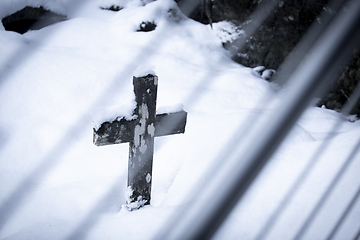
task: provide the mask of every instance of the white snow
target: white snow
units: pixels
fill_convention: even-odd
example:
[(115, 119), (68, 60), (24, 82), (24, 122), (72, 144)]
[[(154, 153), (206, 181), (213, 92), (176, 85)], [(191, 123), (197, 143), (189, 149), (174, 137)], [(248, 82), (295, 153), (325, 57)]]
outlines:
[(260, 77), (261, 77), (262, 70), (263, 71), (265, 70), (265, 66), (258, 66), (252, 69), (254, 70), (252, 72), (255, 76)]
[(227, 21), (220, 21), (222, 22), (213, 23), (213, 29), (216, 34), (222, 41), (223, 42), (227, 42), (227, 41), (231, 42), (235, 40), (240, 35), (246, 33), (242, 30), (241, 30), (232, 23)]
[(172, 113), (179, 112), (177, 111), (182, 111), (184, 108), (183, 104), (179, 103), (180, 104), (176, 104), (171, 106), (162, 106), (157, 108), (157, 114)]
[(146, 76), (150, 74), (151, 75), (156, 75), (156, 72), (154, 70), (154, 66), (150, 64), (148, 65), (142, 65), (138, 67), (137, 68), (134, 72), (133, 75), (136, 77), (142, 77)]
[[(138, 209), (141, 207), (143, 207), (147, 200), (143, 200), (141, 195), (135, 200), (137, 201), (131, 201), (135, 199), (131, 198), (133, 192), (132, 188), (130, 186), (126, 188), (125, 193), (126, 204), (121, 205), (121, 210), (124, 211), (130, 211)], [(149, 174), (148, 174), (146, 178), (147, 180)], [(150, 178), (149, 182), (151, 180)], [(150, 177), (151, 179), (151, 176)]]
[(275, 74), (275, 70), (271, 69), (268, 69), (264, 70), (261, 76), (262, 78), (266, 80), (270, 80), (273, 75)]
[[(144, 1), (98, 0), (85, 1), (87, 5), (77, 5), (69, 0), (0, 0), (0, 18), (26, 6), (40, 5), (68, 16), (69, 20), (22, 35), (0, 29), (0, 184), (0, 208), (19, 186), (26, 186), (14, 203), (16, 209), (4, 220), (5, 213), (0, 213), (0, 223), (5, 223), (0, 231), (0, 239), (67, 239), (72, 235), (76, 239), (151, 239), (172, 218), (181, 214), (182, 207), (189, 205), (189, 194), (196, 183), (214, 177), (205, 174), (220, 153), (224, 153), (234, 137), (241, 138), (239, 149), (252, 138), (257, 125), (265, 124), (264, 119), (280, 110), (287, 88), (275, 92), (271, 83), (253, 75), (253, 69), (244, 67), (231, 61), (216, 32), (209, 27), (189, 19), (180, 13), (173, 0)], [(321, 108), (309, 107), (254, 184), (217, 234), (214, 239), (253, 239), (305, 167), (318, 147), (325, 142), (327, 147), (306, 180), (266, 239), (289, 239), (295, 234), (342, 164), (350, 154), (360, 135), (360, 122), (352, 117), (350, 122), (337, 112)], [(188, 115), (185, 134), (155, 138), (155, 148), (153, 172), (149, 178), (152, 183), (152, 205), (130, 212), (124, 207), (130, 190), (126, 187), (129, 144), (100, 147), (92, 145), (93, 127), (122, 116), (132, 119), (135, 105), (132, 82), (133, 74), (142, 75), (155, 69), (158, 77), (157, 114), (185, 109)], [(358, 153), (352, 164), (307, 233), (306, 239), (319, 239), (324, 238), (346, 206), (360, 184), (360, 157)], [(336, 239), (351, 239), (359, 226), (359, 203), (340, 230)], [(154, 21), (158, 27), (152, 32), (136, 32), (143, 21)], [(105, 11), (99, 7), (118, 5), (125, 8), (119, 12)], [(151, 134), (154, 130), (149, 127), (135, 131), (147, 131)], [(333, 125), (339, 122), (341, 127), (334, 129)], [(144, 204), (141, 198), (136, 204)], [(223, 164), (230, 160), (223, 158)]]

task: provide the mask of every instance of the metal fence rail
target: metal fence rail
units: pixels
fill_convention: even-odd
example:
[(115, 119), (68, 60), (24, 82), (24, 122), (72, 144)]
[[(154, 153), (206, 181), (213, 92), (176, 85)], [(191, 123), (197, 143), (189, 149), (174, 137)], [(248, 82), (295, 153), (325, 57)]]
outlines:
[[(233, 139), (229, 139), (229, 147), (222, 150), (223, 155), (217, 157), (229, 159), (228, 163), (212, 182), (210, 188), (204, 188), (203, 182), (194, 190), (199, 195), (188, 197), (194, 199), (192, 206), (186, 206), (183, 215), (169, 222), (156, 237), (156, 239), (199, 239), (211, 239), (235, 206), (242, 198), (298, 119), (314, 97), (322, 93), (329, 80), (335, 80), (339, 70), (338, 66), (343, 66), (353, 49), (359, 45), (360, 39), (360, 1), (354, 0), (347, 3), (345, 12), (339, 12), (333, 19), (329, 17), (323, 25), (324, 29), (315, 28), (309, 31), (307, 38), (299, 48), (302, 54), (292, 54), (284, 65), (289, 71), (283, 71), (277, 78), (279, 82), (284, 83), (289, 77), (289, 87), (286, 101), (281, 110), (269, 118), (267, 126), (263, 126), (258, 133), (248, 144), (243, 143), (243, 137), (236, 134)], [(44, 178), (52, 168), (56, 167), (62, 157), (70, 147), (72, 142), (86, 131), (82, 125), (83, 120), (89, 117), (90, 113), (101, 106), (106, 96), (114, 94), (119, 87), (118, 79), (123, 79), (125, 72), (120, 72), (117, 77), (109, 87), (64, 135), (54, 148), (50, 149), (34, 172), (25, 177), (18, 189), (14, 189), (13, 193), (0, 205), (0, 230), (22, 204), (26, 196), (36, 190), (38, 181), (32, 181)], [(259, 232), (255, 239), (264, 239), (306, 177), (308, 170), (312, 168), (316, 161), (326, 148), (326, 142), (318, 150), (302, 174)], [(338, 181), (358, 152), (360, 141), (346, 162), (329, 185), (328, 189), (314, 207), (312, 212), (299, 230), (294, 239), (301, 239)], [(89, 212), (86, 219), (76, 227), (71, 235), (66, 239), (85, 239), (87, 230), (91, 229), (97, 223), (97, 219), (104, 210), (103, 202), (99, 202), (97, 206)], [(360, 192), (360, 187), (344, 212), (328, 235), (327, 239), (333, 238), (359, 198)], [(269, 7), (274, 10), (279, 1), (275, 0), (267, 0), (255, 11), (253, 16), (261, 24), (268, 16)], [(205, 75), (203, 82), (188, 95), (184, 102), (191, 102), (192, 107), (202, 93), (199, 89), (202, 84), (210, 84), (216, 77), (210, 73)], [(349, 113), (359, 99), (360, 93), (359, 85), (348, 103), (344, 108), (343, 113)], [(124, 68), (126, 73), (131, 72), (137, 67), (138, 63), (145, 60), (141, 54)], [(0, 75), (0, 86), (12, 72), (2, 67)], [(201, 1), (186, 1), (186, 11), (191, 12)], [(161, 48), (161, 42), (167, 39), (159, 36), (151, 42)], [(104, 196), (103, 200), (111, 197), (117, 186), (110, 186), (108, 194)], [(337, 9), (343, 6), (343, 1), (332, 1), (333, 6)], [(24, 58), (28, 58), (37, 47), (27, 52)], [(73, 8), (80, 8), (83, 1), (79, 1)], [(250, 30), (251, 34), (255, 33), (259, 25)], [(360, 223), (359, 230), (354, 239), (358, 239), (360, 235)], [(201, 207), (207, 205), (206, 211)], [(271, 96), (263, 96), (268, 100)], [(234, 151), (234, 146), (240, 147)], [(148, 58), (152, 55), (147, 53)], [(18, 51), (23, 52), (24, 48)], [(338, 128), (339, 124), (333, 127)], [(216, 168), (221, 164), (217, 163)]]
[[(346, 60), (360, 41), (360, 2), (354, 1), (349, 3), (347, 13), (340, 13), (313, 46), (306, 57), (290, 77), (291, 85), (286, 100), (279, 114), (270, 118), (265, 122), (269, 123), (261, 129), (248, 147), (244, 147), (247, 151), (238, 156), (239, 161), (230, 163), (224, 174), (215, 182), (210, 190), (197, 189), (197, 199), (184, 212), (183, 216), (176, 220), (155, 239), (189, 239), (193, 240), (210, 239), (245, 193), (261, 170), (304, 110), (313, 98), (325, 88), (325, 82), (330, 80), (334, 81), (338, 73), (338, 66), (343, 66)], [(244, 167), (240, 165), (240, 160), (246, 163)], [(206, 204), (206, 212), (201, 208)]]

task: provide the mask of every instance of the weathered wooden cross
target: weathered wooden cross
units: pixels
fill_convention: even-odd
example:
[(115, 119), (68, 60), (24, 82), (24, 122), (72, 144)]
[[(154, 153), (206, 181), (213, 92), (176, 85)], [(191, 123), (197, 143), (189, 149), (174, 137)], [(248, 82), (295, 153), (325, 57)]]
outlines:
[(162, 136), (180, 133), (184, 133), (187, 116), (187, 112), (181, 111), (156, 115), (156, 105), (158, 76), (149, 74), (143, 77), (133, 77), (133, 81), (136, 104), (134, 111), (134, 120), (127, 120), (124, 118), (110, 122), (103, 122), (98, 130), (94, 129), (93, 140), (95, 145), (99, 146), (129, 142), (128, 181), (128, 188), (132, 191), (127, 201), (127, 208), (131, 210), (150, 204), (151, 195), (152, 169), (154, 146), (154, 137)]

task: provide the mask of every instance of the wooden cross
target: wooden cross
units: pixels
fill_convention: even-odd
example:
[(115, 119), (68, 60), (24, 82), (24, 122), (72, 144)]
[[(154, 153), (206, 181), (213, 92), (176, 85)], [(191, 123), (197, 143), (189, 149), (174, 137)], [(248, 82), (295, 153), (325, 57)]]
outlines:
[(98, 130), (94, 129), (93, 138), (94, 145), (101, 146), (129, 142), (128, 181), (128, 188), (130, 191), (126, 207), (131, 210), (150, 204), (151, 195), (152, 169), (154, 146), (154, 137), (176, 134), (185, 132), (185, 128), (187, 116), (187, 112), (181, 111), (156, 115), (156, 105), (158, 76), (150, 74), (144, 77), (133, 77), (133, 81), (136, 104), (134, 111), (134, 120), (127, 120), (124, 118), (110, 122), (103, 122)]

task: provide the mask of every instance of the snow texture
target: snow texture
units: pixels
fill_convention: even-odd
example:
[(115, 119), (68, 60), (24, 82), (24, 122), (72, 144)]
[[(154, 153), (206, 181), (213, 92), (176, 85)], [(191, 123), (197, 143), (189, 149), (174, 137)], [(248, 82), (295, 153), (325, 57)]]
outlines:
[(213, 29), (216, 34), (222, 41), (223, 42), (231, 42), (237, 39), (241, 34), (245, 34), (246, 33), (242, 30), (240, 30), (237, 26), (230, 22), (226, 21), (220, 21), (222, 22), (213, 23)]
[(157, 114), (172, 113), (178, 112), (184, 110), (184, 108), (183, 104), (174, 104), (176, 105), (168, 106), (163, 106), (158, 108), (157, 110)]
[[(78, 239), (98, 240), (103, 239), (151, 239), (174, 217), (179, 216), (193, 200), (190, 195), (199, 180), (209, 181), (215, 176), (206, 174), (220, 158), (221, 165), (214, 165), (218, 173), (230, 161), (234, 160), (251, 139), (261, 139), (254, 132), (267, 124), (266, 119), (277, 115), (286, 99), (286, 88), (274, 91), (272, 84), (253, 74), (254, 70), (234, 63), (223, 48), (214, 23), (214, 32), (209, 27), (184, 17), (173, 0), (142, 1), (138, 0), (89, 0), (77, 3), (71, 0), (0, 0), (0, 17), (21, 9), (26, 5), (43, 7), (68, 16), (69, 20), (35, 31), (31, 31), (22, 35), (0, 29), (0, 208), (19, 186), (24, 186), (13, 202), (14, 212), (6, 205), (5, 212), (0, 213), (0, 239), (12, 240), (21, 239), (67, 239), (77, 233), (84, 233)], [(242, 200), (213, 239), (254, 239), (308, 163), (318, 147), (325, 142), (327, 147), (303, 184), (265, 239), (292, 239), (338, 170), (350, 154), (360, 135), (360, 121), (331, 110), (310, 106), (300, 119)], [(129, 213), (126, 203), (131, 195), (131, 189), (126, 189), (129, 147), (127, 143), (97, 148), (92, 142), (92, 127), (121, 116), (132, 119), (135, 102), (132, 81), (134, 73), (138, 76), (150, 73), (154, 68), (159, 79), (157, 106), (171, 106), (158, 108), (158, 114), (186, 109), (188, 116), (185, 134), (155, 138), (154, 161), (153, 172), (149, 178), (152, 183), (151, 205)], [(360, 184), (360, 157), (358, 153), (303, 239), (324, 239), (345, 209)], [(353, 239), (359, 227), (359, 203), (345, 221), (335, 239)], [(141, 23), (150, 21), (158, 25), (152, 32), (136, 32)], [(113, 4), (124, 8), (117, 12), (101, 10)], [(129, 208), (134, 210), (145, 203), (141, 198)], [(154, 133), (154, 128), (142, 129), (138, 126), (137, 132)], [(228, 147), (237, 140), (238, 144), (233, 148)], [(140, 145), (140, 138), (134, 141)]]
[[(142, 65), (138, 67), (137, 68), (134, 72), (133, 75), (136, 77), (144, 77), (150, 74), (151, 75), (156, 75), (156, 72), (154, 70), (154, 66), (150, 64), (151, 65)], [(157, 84), (156, 82), (155, 84)]]
[[(126, 204), (124, 204), (120, 207), (123, 209), (127, 209), (125, 210), (130, 211), (136, 210), (144, 206), (147, 201), (142, 199), (142, 196), (138, 196), (138, 197), (136, 201), (133, 201), (134, 199), (130, 197), (132, 196), (133, 192), (132, 188), (129, 186), (128, 186), (125, 192), (125, 194)], [(151, 175), (150, 178), (149, 183), (151, 179)], [(145, 178), (148, 179), (148, 176)]]

